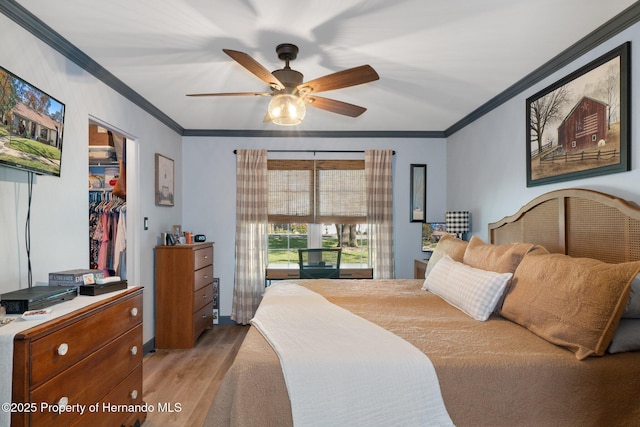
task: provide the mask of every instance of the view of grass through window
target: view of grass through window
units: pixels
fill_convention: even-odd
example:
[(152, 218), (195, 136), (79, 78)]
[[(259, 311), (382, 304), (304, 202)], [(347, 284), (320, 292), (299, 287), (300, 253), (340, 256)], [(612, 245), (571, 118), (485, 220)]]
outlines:
[[(363, 224), (322, 224), (322, 247), (327, 248), (342, 247), (341, 265), (347, 264), (358, 266), (368, 266), (368, 248), (367, 227)], [(291, 265), (298, 265), (298, 249), (308, 248), (308, 224), (270, 224), (268, 238), (268, 264)]]

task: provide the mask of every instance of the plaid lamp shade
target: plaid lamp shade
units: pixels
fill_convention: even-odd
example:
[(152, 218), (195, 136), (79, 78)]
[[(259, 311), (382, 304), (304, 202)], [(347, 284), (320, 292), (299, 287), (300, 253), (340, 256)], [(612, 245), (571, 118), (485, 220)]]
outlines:
[(458, 234), (465, 233), (469, 231), (469, 221), (470, 213), (467, 211), (451, 211), (445, 213), (446, 227), (446, 231), (449, 233)]

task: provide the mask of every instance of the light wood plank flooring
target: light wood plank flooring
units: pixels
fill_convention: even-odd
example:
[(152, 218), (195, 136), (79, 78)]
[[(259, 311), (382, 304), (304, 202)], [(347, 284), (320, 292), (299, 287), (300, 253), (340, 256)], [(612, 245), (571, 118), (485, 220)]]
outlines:
[(144, 427), (177, 426), (202, 426), (214, 396), (226, 371), (233, 361), (248, 330), (248, 326), (215, 325), (213, 330), (206, 331), (199, 339), (195, 348), (186, 350), (157, 350), (146, 355), (143, 360), (143, 400), (154, 408), (154, 412), (148, 412)]

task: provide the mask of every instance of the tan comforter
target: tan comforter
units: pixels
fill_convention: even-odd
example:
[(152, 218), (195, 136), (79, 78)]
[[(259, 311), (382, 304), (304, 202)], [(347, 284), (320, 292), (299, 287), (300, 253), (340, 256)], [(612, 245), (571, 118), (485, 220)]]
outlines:
[[(579, 362), (573, 353), (549, 343), (510, 321), (494, 316), (484, 323), (474, 320), (438, 297), (420, 289), (423, 281), (417, 280), (305, 280), (296, 282), (324, 296), (330, 301), (388, 329), (408, 341), (428, 355), (436, 369), (446, 407), (456, 426), (636, 426), (640, 425), (640, 352), (594, 357)], [(278, 358), (269, 345), (258, 332), (251, 327), (234, 363), (223, 380), (208, 415), (206, 426), (292, 426), (288, 395)]]

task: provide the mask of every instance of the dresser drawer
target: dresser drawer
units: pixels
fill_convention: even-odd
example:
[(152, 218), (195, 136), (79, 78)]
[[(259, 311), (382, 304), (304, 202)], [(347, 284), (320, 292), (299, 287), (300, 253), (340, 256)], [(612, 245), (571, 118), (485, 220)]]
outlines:
[[(46, 403), (50, 405), (59, 404), (63, 398), (70, 405), (79, 404), (88, 406), (97, 402), (132, 372), (142, 364), (142, 324), (138, 326), (114, 340), (43, 384), (32, 391), (30, 401), (39, 404)], [(77, 412), (65, 412), (59, 414), (53, 411), (40, 411), (32, 414), (32, 425), (68, 425), (81, 415)]]
[(208, 265), (213, 265), (213, 245), (205, 248), (196, 250), (194, 252), (194, 270), (197, 270)]
[(200, 289), (195, 292), (194, 291), (193, 311), (195, 312), (201, 309), (205, 305), (213, 300), (213, 285), (212, 283)]
[(124, 331), (142, 323), (142, 293), (131, 298), (127, 298), (108, 307), (93, 315), (81, 319), (32, 342), (31, 347), (31, 361), (30, 384), (37, 385), (94, 352), (96, 348), (111, 340)]
[(199, 310), (193, 315), (194, 335), (194, 342), (202, 332), (206, 329), (212, 327), (213, 323), (213, 301), (210, 301), (208, 304)]
[(205, 267), (194, 272), (194, 292), (209, 284), (213, 283), (213, 267), (214, 266), (210, 265)]
[[(142, 365), (140, 365), (103, 399), (99, 403), (99, 412), (86, 413), (72, 425), (98, 427), (127, 426), (134, 426), (137, 420), (140, 426), (146, 417), (145, 412), (126, 411), (126, 414), (121, 410), (116, 410), (117, 405), (142, 405), (142, 381), (143, 376), (142, 371)], [(123, 415), (129, 414), (126, 422), (122, 423)], [(144, 408), (134, 407), (132, 409), (142, 409)], [(108, 405), (108, 409), (104, 410), (106, 405)]]

